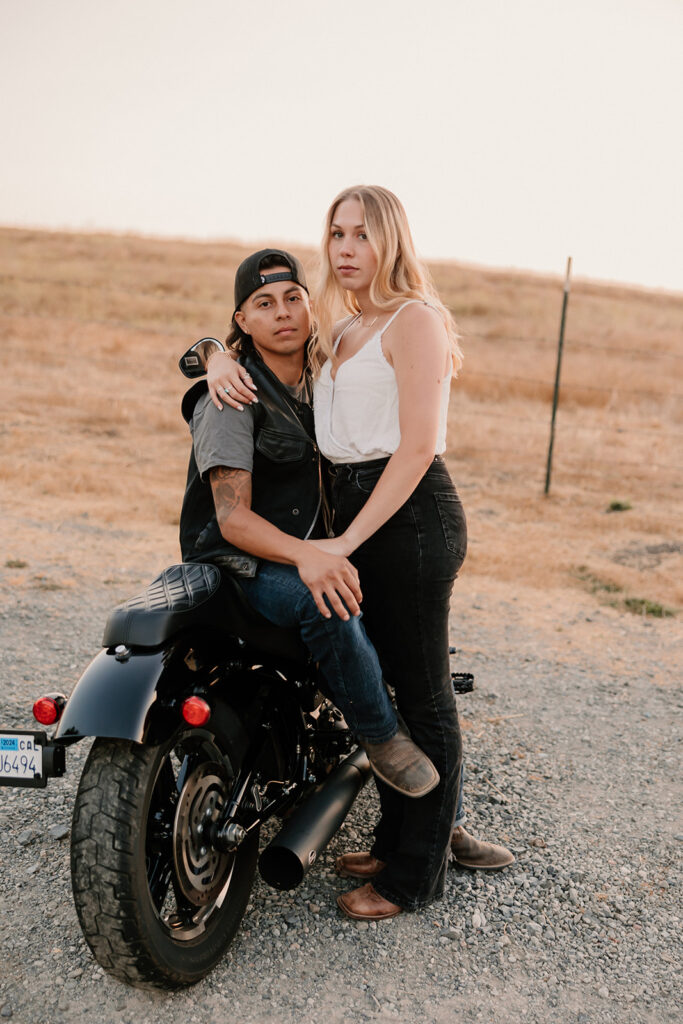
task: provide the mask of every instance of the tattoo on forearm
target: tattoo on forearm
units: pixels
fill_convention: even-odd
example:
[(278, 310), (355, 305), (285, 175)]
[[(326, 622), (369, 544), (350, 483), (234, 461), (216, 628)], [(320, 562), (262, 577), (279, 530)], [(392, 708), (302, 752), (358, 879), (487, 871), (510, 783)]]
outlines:
[(245, 470), (233, 469), (222, 467), (214, 467), (210, 473), (210, 478), (218, 523), (220, 527), (240, 505), (251, 509), (251, 474)]

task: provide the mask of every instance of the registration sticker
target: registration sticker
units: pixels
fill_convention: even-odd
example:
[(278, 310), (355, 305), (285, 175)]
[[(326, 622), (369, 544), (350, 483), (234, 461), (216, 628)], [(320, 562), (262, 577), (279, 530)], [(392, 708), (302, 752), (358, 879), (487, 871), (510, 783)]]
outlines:
[(43, 771), (43, 747), (46, 741), (46, 734), (42, 732), (6, 732), (0, 732), (0, 785), (37, 786), (44, 786)]

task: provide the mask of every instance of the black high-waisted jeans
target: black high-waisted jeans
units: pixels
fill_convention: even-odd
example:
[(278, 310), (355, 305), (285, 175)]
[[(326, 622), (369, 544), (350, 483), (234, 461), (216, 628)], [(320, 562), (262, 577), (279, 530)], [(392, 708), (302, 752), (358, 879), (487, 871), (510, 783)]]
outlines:
[[(466, 553), (466, 524), (463, 508), (442, 458), (437, 456), (407, 502), (350, 557), (358, 569), (363, 593), (362, 608), (366, 630), (379, 655), (385, 677), (395, 689), (398, 709), (416, 743), (432, 760), (441, 776), (438, 787), (422, 799), (406, 798), (376, 779), (382, 809), (371, 853), (387, 865), (372, 882), (377, 891), (388, 900), (410, 910), (425, 906), (443, 894), (461, 765), (461, 737), (454, 694), (450, 678), (448, 625), (451, 588)], [(364, 504), (389, 460), (381, 460), (334, 467), (335, 532), (342, 533)]]

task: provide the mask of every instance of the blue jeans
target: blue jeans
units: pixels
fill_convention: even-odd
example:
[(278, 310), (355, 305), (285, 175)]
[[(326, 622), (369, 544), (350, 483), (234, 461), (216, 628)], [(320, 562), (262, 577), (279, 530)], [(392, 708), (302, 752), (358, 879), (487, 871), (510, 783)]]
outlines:
[(335, 612), (328, 620), (321, 615), (311, 593), (301, 579), (296, 567), (263, 561), (254, 578), (241, 578), (239, 582), (252, 606), (272, 623), (284, 627), (297, 627), (305, 644), (319, 667), (334, 702), (359, 740), (377, 743), (390, 739), (396, 734), (398, 726), (396, 713), (385, 687), (377, 654), (367, 636), (360, 618), (352, 616), (345, 622)]

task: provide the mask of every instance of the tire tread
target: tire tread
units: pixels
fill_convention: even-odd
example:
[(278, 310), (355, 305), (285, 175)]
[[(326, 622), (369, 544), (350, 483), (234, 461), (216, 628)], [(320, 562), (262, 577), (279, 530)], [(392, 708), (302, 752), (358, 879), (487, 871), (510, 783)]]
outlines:
[[(82, 775), (72, 817), (71, 866), (73, 896), (82, 930), (96, 959), (109, 974), (135, 987), (175, 988), (200, 980), (157, 963), (144, 942), (145, 927), (134, 886), (134, 851), (135, 829), (139, 824), (140, 810), (158, 748), (142, 746), (132, 741), (100, 739), (93, 744)], [(244, 912), (255, 869), (257, 847), (247, 852), (245, 871), (246, 896), (243, 889), (237, 894), (234, 915), (238, 915), (229, 937), (234, 933)]]

